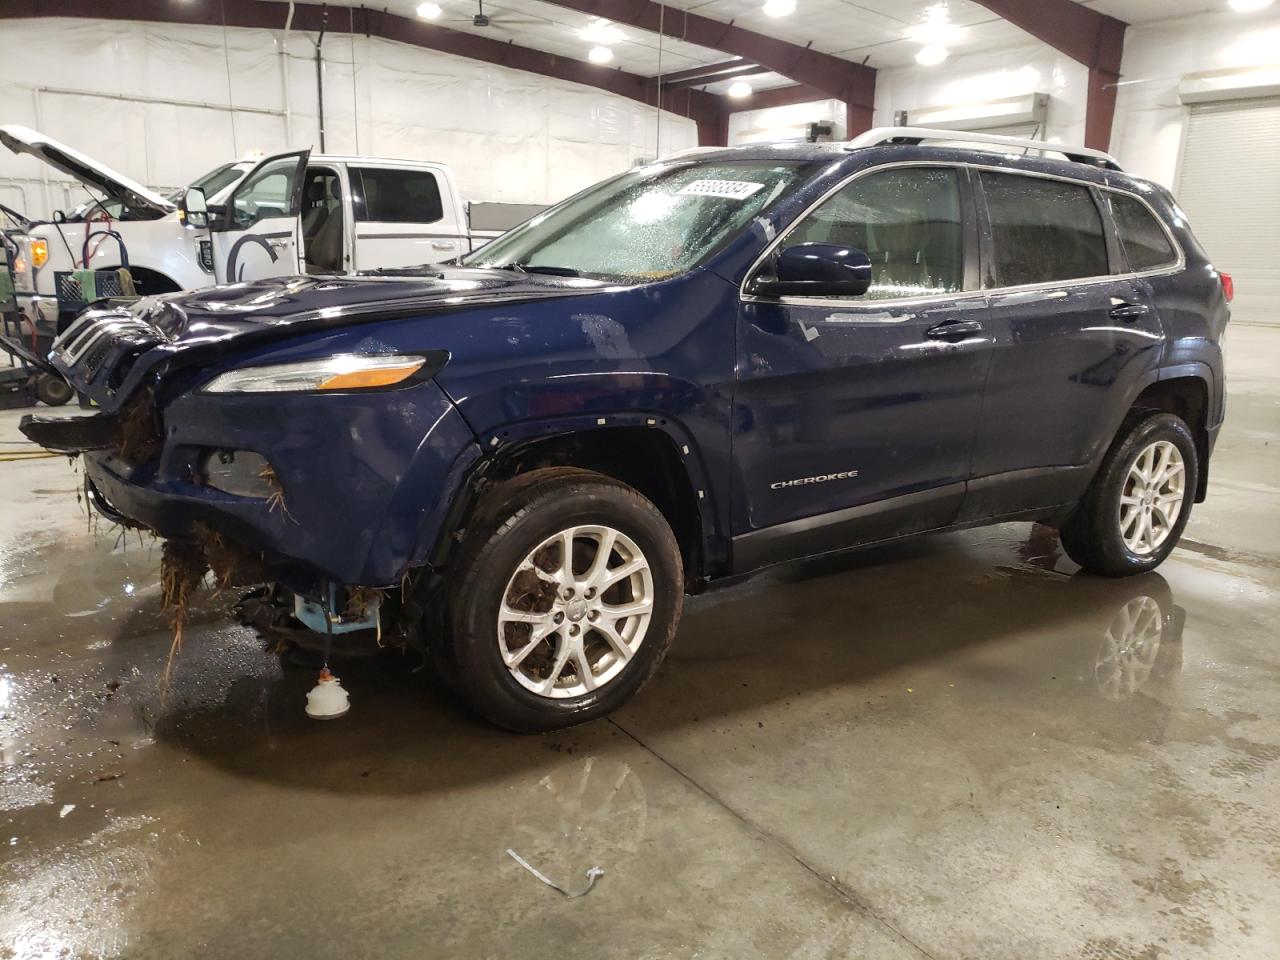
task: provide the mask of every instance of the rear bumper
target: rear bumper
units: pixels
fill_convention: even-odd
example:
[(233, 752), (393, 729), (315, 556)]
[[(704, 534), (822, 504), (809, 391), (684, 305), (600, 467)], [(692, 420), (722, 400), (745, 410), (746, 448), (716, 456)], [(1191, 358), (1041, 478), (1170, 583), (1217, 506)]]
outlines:
[[(118, 454), (119, 444), (100, 442), (110, 430), (109, 416), (43, 422), (29, 417), (22, 427), (31, 439), (63, 452), (84, 452), (86, 475), (96, 505), (111, 519), (139, 524), (170, 538), (188, 538), (195, 523), (203, 523), (229, 541), (262, 553), (270, 573), (298, 590), (309, 581), (331, 580), (343, 585), (388, 586), (398, 584), (406, 569), (424, 562), (439, 535), (453, 495), (481, 453), (470, 430), (444, 393), (431, 381), (400, 390), (321, 395), (182, 395), (161, 412), (161, 447), (145, 463), (129, 464)], [(280, 497), (236, 495), (209, 485), (203, 468), (217, 450), (258, 453), (270, 463)]]

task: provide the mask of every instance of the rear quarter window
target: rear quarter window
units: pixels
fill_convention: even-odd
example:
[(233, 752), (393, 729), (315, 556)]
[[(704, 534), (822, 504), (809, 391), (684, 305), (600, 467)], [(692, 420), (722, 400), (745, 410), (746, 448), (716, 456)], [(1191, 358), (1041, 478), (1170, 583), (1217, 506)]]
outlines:
[(1131, 271), (1142, 272), (1172, 265), (1178, 261), (1178, 255), (1166, 231), (1145, 204), (1135, 197), (1113, 192), (1107, 192), (1119, 238)]
[(355, 220), (367, 222), (412, 223), (435, 223), (443, 218), (442, 198), (436, 176), (427, 170), (401, 170), (354, 167), (350, 171)]
[(1053, 179), (984, 171), (980, 174), (992, 231), (994, 283), (999, 287), (1063, 281), (1108, 275), (1110, 271), (1101, 215), (1088, 186)]

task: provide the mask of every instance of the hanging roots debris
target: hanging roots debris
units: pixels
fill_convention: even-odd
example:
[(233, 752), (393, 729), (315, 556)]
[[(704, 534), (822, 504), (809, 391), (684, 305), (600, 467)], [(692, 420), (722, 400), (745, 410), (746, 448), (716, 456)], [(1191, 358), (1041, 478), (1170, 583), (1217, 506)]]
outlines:
[(208, 567), (203, 548), (199, 543), (188, 541), (166, 540), (162, 546), (161, 569), (162, 601), (164, 609), (172, 611), (172, 625), (174, 634), (166, 663), (164, 682), (167, 687), (175, 655), (181, 648), (183, 629), (191, 596), (202, 583)]
[(268, 463), (260, 470), (259, 477), (271, 487), (272, 492), (267, 499), (269, 512), (274, 512), (277, 507), (281, 510), (282, 516), (288, 521), (296, 523), (285, 502), (283, 487), (273, 466)]
[(161, 566), (162, 601), (164, 610), (172, 612), (171, 622), (174, 632), (164, 676), (167, 685), (175, 656), (180, 650), (190, 600), (195, 591), (203, 584), (206, 572), (212, 571), (216, 589), (262, 583), (267, 579), (262, 554), (228, 542), (219, 533), (202, 523), (192, 525), (193, 540), (165, 540), (162, 547)]
[(160, 425), (156, 413), (153, 393), (149, 389), (141, 392), (123, 411), (120, 423), (119, 446), (119, 456), (129, 465), (138, 466), (148, 461), (158, 454), (162, 445)]
[(213, 572), (217, 589), (221, 590), (229, 587), (254, 585), (264, 582), (267, 578), (262, 554), (228, 542), (217, 532), (205, 524), (198, 522), (192, 525), (192, 532), (198, 545), (202, 550), (208, 567)]

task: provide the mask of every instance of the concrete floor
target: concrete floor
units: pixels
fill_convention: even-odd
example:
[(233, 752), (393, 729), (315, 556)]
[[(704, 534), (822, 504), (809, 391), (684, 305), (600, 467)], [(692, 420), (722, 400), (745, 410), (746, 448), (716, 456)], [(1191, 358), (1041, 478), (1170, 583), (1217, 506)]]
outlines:
[[(75, 499), (76, 475), (63, 459), (0, 465), (0, 957), (600, 957), (1277, 958), (1280, 945), (1280, 329), (1238, 326), (1230, 335), (1231, 402), (1206, 504), (1197, 507), (1183, 544), (1158, 573), (1120, 582), (1086, 577), (1026, 524), (948, 535), (781, 571), (691, 602), (670, 660), (642, 695), (610, 721), (536, 739), (506, 735), (476, 723), (433, 687), (389, 662), (367, 661), (341, 670), (355, 705), (346, 720), (317, 725), (301, 713), (310, 673), (283, 669), (225, 615), (225, 599), (202, 598), (166, 694), (160, 681), (171, 636), (159, 611), (156, 550), (89, 526)], [(565, 901), (506, 856), (509, 847), (569, 887), (595, 864), (607, 872), (589, 896)], [(15, 450), (17, 413), (0, 414), (0, 451)]]

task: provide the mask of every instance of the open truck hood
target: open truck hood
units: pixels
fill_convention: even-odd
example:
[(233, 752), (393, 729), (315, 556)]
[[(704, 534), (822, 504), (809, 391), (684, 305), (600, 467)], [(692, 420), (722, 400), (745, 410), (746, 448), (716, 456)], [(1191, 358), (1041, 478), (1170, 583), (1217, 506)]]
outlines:
[(26, 154), (37, 157), (61, 172), (100, 192), (133, 208), (149, 209), (166, 215), (177, 208), (163, 197), (95, 160), (55, 140), (27, 127), (16, 125), (0, 125), (0, 142), (16, 154)]

